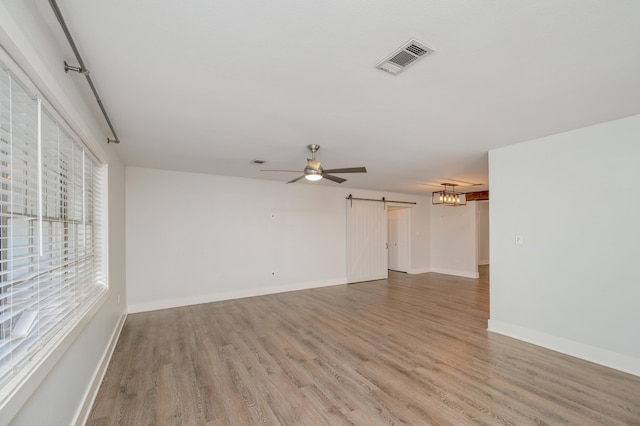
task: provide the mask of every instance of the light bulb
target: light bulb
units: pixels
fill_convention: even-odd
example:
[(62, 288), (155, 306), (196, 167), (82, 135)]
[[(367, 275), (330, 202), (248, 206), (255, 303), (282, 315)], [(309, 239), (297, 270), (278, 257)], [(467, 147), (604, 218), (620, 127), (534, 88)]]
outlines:
[(306, 176), (305, 174), (305, 179), (309, 180), (310, 181), (317, 181), (322, 179), (322, 175), (318, 174), (307, 174)]

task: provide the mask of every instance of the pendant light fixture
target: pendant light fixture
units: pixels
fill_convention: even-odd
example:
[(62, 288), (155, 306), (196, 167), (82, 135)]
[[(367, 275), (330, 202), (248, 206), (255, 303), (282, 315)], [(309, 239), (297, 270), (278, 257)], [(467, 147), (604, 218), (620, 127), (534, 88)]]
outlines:
[(443, 190), (434, 192), (432, 194), (432, 205), (451, 206), (457, 206), (466, 205), (466, 197), (465, 193), (457, 192), (456, 190), (457, 184), (449, 183), (440, 184), (445, 188)]

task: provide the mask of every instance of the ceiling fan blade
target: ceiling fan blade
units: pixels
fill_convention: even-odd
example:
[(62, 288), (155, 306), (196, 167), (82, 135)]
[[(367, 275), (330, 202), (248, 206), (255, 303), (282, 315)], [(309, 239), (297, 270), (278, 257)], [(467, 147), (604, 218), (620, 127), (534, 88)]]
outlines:
[(327, 173), (367, 173), (366, 167), (354, 167), (352, 168), (331, 169), (325, 169), (324, 172)]
[(270, 169), (262, 169), (259, 171), (276, 172), (294, 172), (298, 173), (301, 171), (297, 170), (288, 170)]
[(339, 184), (340, 184), (346, 181), (346, 179), (324, 173), (323, 176), (323, 178), (330, 180)]
[(292, 183), (294, 183), (305, 177), (304, 175), (303, 175), (299, 177), (290, 181), (286, 182), (287, 184)]

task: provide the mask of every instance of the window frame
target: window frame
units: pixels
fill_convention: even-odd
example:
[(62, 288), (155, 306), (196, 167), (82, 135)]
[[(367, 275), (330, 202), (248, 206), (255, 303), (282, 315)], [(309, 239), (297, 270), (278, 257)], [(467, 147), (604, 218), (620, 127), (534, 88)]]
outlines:
[(23, 366), (21, 370), (0, 387), (0, 418), (8, 420), (14, 417), (43, 381), (86, 328), (110, 296), (108, 269), (108, 166), (72, 128), (59, 111), (36, 86), (31, 79), (0, 46), (0, 72), (9, 71), (29, 93), (41, 101), (47, 112), (64, 131), (77, 143), (81, 150), (95, 162), (102, 184), (99, 193), (93, 195), (101, 199), (97, 206), (101, 208), (95, 213), (101, 217), (100, 236), (102, 242), (97, 249), (102, 251), (94, 254), (100, 263), (101, 287), (71, 319), (66, 321)]

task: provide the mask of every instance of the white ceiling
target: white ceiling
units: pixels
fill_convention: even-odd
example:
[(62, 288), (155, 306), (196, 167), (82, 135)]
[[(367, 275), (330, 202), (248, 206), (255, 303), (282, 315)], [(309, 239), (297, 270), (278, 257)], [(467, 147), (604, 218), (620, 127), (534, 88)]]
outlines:
[[(350, 180), (342, 186), (426, 194), (435, 189), (422, 183), (453, 179), (487, 184), (487, 151), (530, 139), (640, 113), (640, 2), (635, 0), (419, 0), (316, 1), (306, 0), (109, 0), (57, 0), (122, 142), (117, 148), (126, 165), (286, 181), (297, 174), (259, 172), (261, 168), (303, 170), (310, 142), (322, 145), (317, 155), (325, 168), (367, 166), (368, 174), (339, 175)], [(413, 37), (431, 46), (436, 51), (395, 77), (375, 68), (376, 64)], [(63, 44), (62, 32), (50, 18), (52, 28)], [(254, 158), (268, 161), (263, 167), (249, 163)], [(45, 1), (40, 13), (52, 13)], [(337, 185), (329, 181), (312, 184)], [(75, 64), (72, 54), (65, 59)]]

